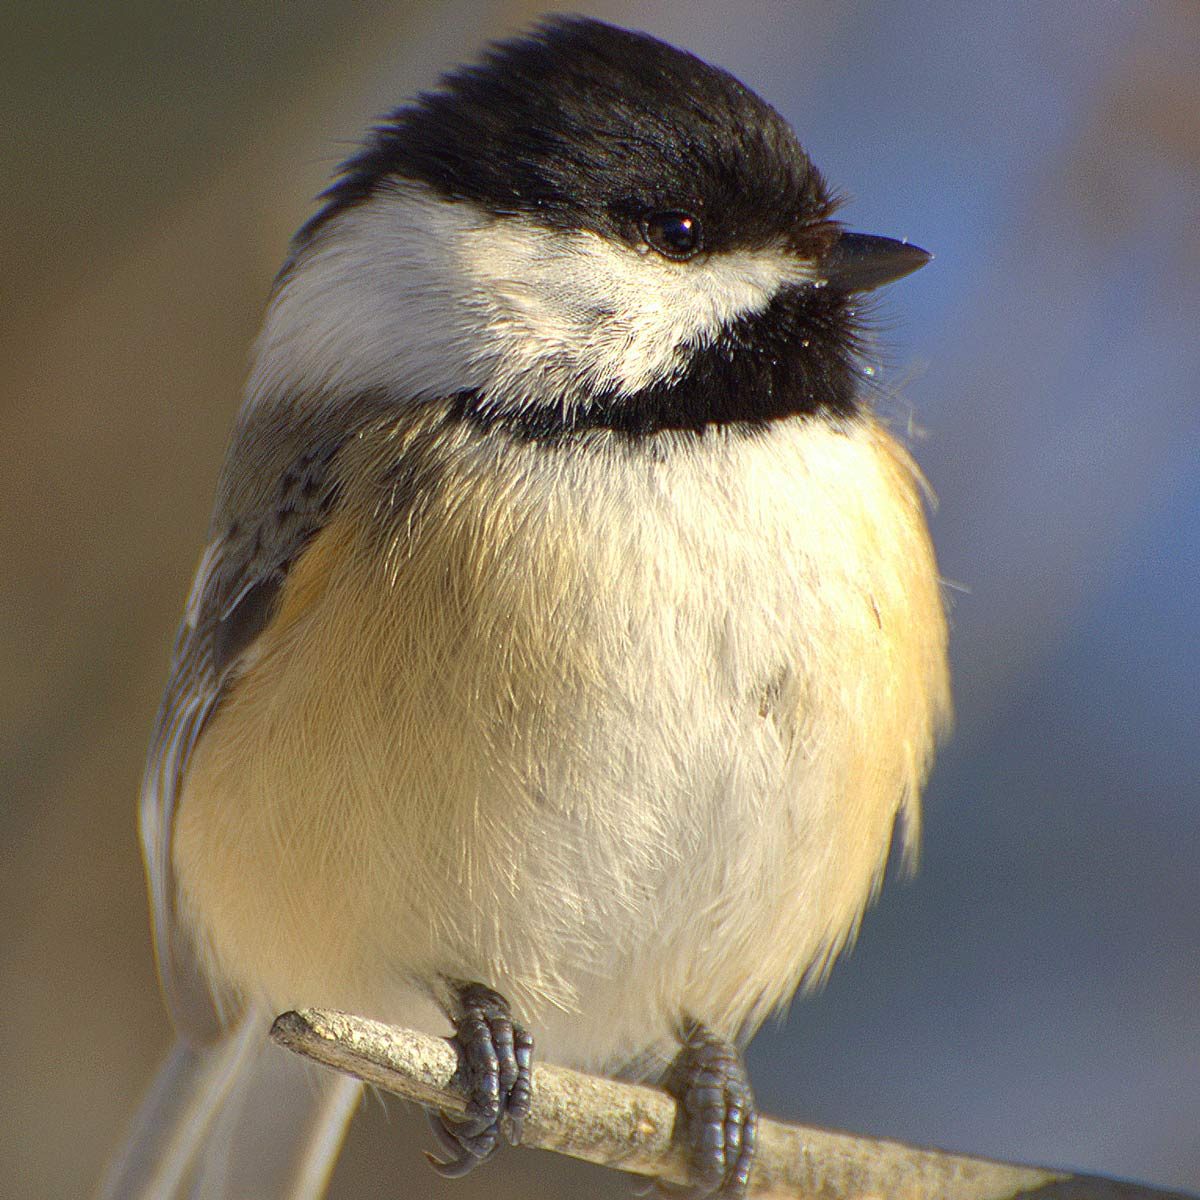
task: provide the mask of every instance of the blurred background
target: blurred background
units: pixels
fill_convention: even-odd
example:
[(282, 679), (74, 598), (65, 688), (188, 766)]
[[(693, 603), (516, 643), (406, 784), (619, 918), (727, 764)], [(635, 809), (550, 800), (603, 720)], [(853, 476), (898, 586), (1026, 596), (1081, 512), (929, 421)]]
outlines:
[[(889, 292), (881, 310), (889, 414), (905, 427), (941, 501), (932, 525), (952, 592), (958, 724), (928, 793), (924, 864), (914, 883), (892, 882), (827, 991), (761, 1034), (749, 1055), (761, 1105), (772, 1114), (983, 1154), (1129, 1176), (1200, 1191), (1200, 687), (1200, 5), (1193, 0), (962, 4), (958, 0), (614, 1), (580, 9), (654, 33), (727, 67), (779, 107), (830, 179), (852, 198), (843, 215), (856, 229), (912, 239), (937, 253), (935, 264)], [(0, 914), (0, 1190), (13, 1199), (86, 1196), (170, 1037), (153, 976), (135, 831), (137, 779), (174, 627), (202, 541), (214, 480), (270, 279), (315, 193), (367, 123), (492, 37), (527, 25), (539, 7), (502, 1), (128, 3), (6, 6), (0, 80), (5, 130), (0, 351), (0, 547)], [(630, 1195), (627, 1181), (543, 1155), (513, 1152), (461, 1185), (439, 1182), (420, 1159), (425, 1130), (402, 1106), (371, 1101), (354, 1127), (333, 1196)]]

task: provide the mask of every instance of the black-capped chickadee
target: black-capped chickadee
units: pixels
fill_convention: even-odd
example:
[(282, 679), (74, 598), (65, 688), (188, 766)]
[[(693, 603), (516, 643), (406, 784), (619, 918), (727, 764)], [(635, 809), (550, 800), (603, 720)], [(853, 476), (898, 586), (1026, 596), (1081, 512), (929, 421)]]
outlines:
[(274, 290), (177, 647), (146, 774), (141, 812), (159, 964), (179, 1039), (107, 1184), (106, 1196), (319, 1196), (360, 1085), (329, 1073), (317, 1081), (265, 1039), (271, 1014), (295, 1006), (326, 1006), (454, 1037), (473, 1104), (466, 1121), (434, 1118), (445, 1174), (463, 1173), (518, 1130), (529, 1100), (531, 1055), (588, 1070), (663, 1079), (676, 1095), (698, 1194), (742, 1195), (754, 1152), (755, 1107), (737, 1047), (803, 983), (816, 983), (853, 935), (881, 876), (897, 817), (913, 845), (922, 785), (948, 705), (945, 616), (915, 466), (870, 411), (862, 364), (860, 295), (920, 267), (929, 256), (908, 244), (843, 231), (826, 185), (779, 114), (726, 73), (645, 35), (573, 17), (500, 45), (376, 127), (297, 236)]

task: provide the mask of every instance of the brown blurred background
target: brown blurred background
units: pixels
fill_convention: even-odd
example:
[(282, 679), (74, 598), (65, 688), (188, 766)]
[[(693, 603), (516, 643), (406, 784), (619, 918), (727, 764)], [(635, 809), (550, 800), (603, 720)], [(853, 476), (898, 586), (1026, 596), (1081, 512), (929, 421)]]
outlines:
[[(942, 499), (934, 525), (946, 576), (965, 585), (954, 600), (959, 729), (930, 791), (925, 867), (916, 884), (891, 887), (828, 992), (758, 1039), (751, 1060), (763, 1106), (778, 1114), (993, 1154), (1121, 1173), (1200, 1190), (1200, 872), (1197, 587), (1200, 582), (1200, 6), (1192, 0), (1007, 6), (836, 0), (612, 2), (580, 8), (655, 33), (728, 67), (780, 107), (830, 178), (856, 198), (845, 214), (856, 227), (929, 245), (938, 262), (886, 298), (883, 341), (896, 418), (920, 425), (917, 451)], [(0, 586), (0, 1012), (0, 1191), (15, 1199), (86, 1195), (170, 1037), (153, 977), (134, 824), (142, 753), (261, 308), (290, 233), (363, 126), (491, 37), (527, 24), (537, 5), (488, 2), (133, 3), (6, 6), (0, 61), (5, 136), (0, 308), (0, 541), (6, 566)], [(356, 1124), (333, 1194), (459, 1197), (578, 1192), (629, 1195), (627, 1182), (535, 1154), (515, 1153), (460, 1185), (438, 1182), (419, 1158), (425, 1135), (411, 1115), (373, 1100)]]

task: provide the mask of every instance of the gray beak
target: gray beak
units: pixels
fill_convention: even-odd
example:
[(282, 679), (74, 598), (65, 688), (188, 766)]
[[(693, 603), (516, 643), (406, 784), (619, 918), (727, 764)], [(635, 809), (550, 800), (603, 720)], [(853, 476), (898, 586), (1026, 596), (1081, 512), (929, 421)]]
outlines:
[(924, 250), (907, 242), (866, 234), (843, 232), (821, 263), (825, 285), (840, 292), (851, 293), (869, 291), (899, 279), (926, 265), (933, 256)]

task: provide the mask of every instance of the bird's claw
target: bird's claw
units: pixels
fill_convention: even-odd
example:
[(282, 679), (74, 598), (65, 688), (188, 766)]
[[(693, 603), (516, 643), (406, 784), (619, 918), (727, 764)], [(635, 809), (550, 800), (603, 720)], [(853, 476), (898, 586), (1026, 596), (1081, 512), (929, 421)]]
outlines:
[(678, 1200), (742, 1200), (746, 1196), (757, 1139), (757, 1113), (747, 1072), (736, 1049), (700, 1024), (693, 1024), (670, 1072), (667, 1086), (678, 1102), (675, 1136), (683, 1146), (692, 1170), (692, 1182), (686, 1189), (660, 1184), (660, 1190)]
[(508, 1003), (496, 992), (480, 984), (466, 984), (457, 989), (458, 1013), (452, 1042), (460, 1058), (454, 1082), (468, 1100), (465, 1114), (459, 1117), (441, 1113), (428, 1113), (430, 1125), (449, 1158), (443, 1160), (426, 1153), (431, 1164), (443, 1177), (459, 1178), (496, 1153), (503, 1135), (514, 1145), (520, 1142), (522, 1124), (530, 1109), (533, 1038), (523, 1027), (513, 1021)]

